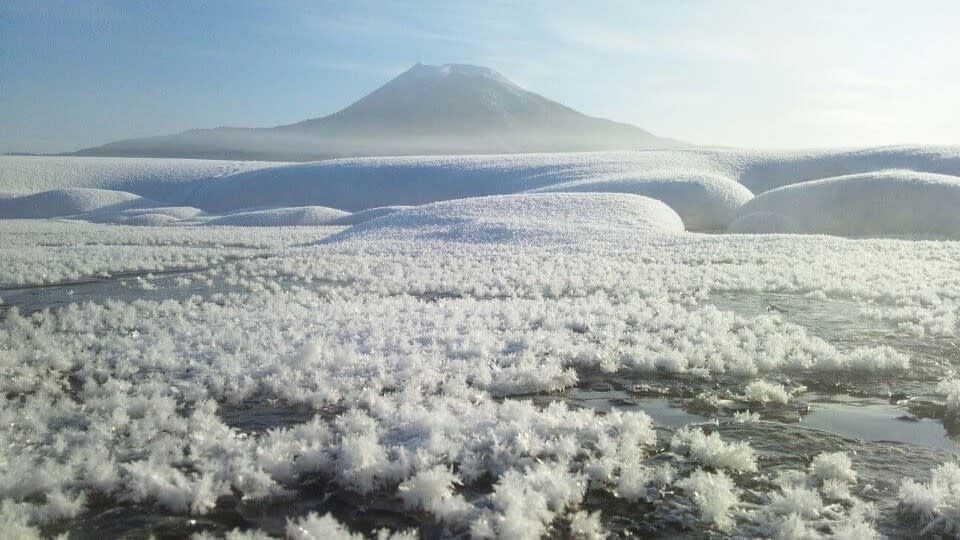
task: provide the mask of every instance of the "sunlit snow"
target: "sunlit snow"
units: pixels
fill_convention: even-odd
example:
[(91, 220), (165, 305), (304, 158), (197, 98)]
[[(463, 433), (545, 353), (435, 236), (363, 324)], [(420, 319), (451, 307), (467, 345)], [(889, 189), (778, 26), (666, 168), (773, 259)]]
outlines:
[[(908, 147), (832, 152), (779, 153), (710, 149), (512, 156), (365, 158), (292, 165), (176, 160), (0, 157), (0, 426), (0, 529), (17, 536), (49, 536), (84, 527), (120, 534), (242, 538), (333, 538), (445, 536), (488, 538), (722, 535), (797, 538), (861, 538), (956, 533), (960, 528), (960, 475), (948, 452), (959, 427), (960, 222), (956, 218), (960, 149)], [(881, 407), (897, 412), (875, 432), (814, 423), (818, 411), (843, 409), (853, 417)]]

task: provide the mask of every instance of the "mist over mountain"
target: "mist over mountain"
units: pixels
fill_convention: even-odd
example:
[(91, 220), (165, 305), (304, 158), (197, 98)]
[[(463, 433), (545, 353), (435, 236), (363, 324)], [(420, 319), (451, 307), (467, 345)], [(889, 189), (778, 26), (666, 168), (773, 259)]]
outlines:
[(433, 154), (471, 154), (578, 151), (671, 147), (683, 143), (658, 137), (636, 126), (588, 116), (537, 94), (523, 89), (489, 68), (458, 64), (431, 66), (418, 63), (383, 86), (342, 110), (328, 116), (271, 128), (224, 128), (192, 130), (173, 135), (122, 140), (72, 153), (81, 156), (119, 156), (306, 161), (339, 157)]

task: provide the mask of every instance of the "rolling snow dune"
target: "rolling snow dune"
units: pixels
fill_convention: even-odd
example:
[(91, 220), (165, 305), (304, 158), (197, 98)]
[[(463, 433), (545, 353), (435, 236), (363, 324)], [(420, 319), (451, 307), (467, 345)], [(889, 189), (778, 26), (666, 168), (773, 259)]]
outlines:
[(0, 219), (31, 219), (69, 216), (99, 210), (119, 210), (156, 204), (151, 201), (130, 193), (109, 190), (81, 188), (53, 190), (26, 195), (8, 197), (0, 199)]
[(753, 193), (805, 181), (895, 167), (933, 173), (960, 174), (960, 148), (902, 147), (847, 151), (795, 152), (766, 152), (723, 149), (699, 149), (521, 155), (361, 158), (279, 166), (202, 181), (187, 203), (215, 213), (260, 205), (281, 206), (312, 204), (357, 211), (382, 206), (424, 204), (441, 200), (536, 191), (609, 191), (642, 194), (663, 200), (686, 218), (688, 230), (722, 229), (733, 216), (733, 210)]
[(397, 211), (412, 208), (411, 206), (386, 206), (384, 207), (376, 207), (350, 214), (331, 220), (327, 225), (344, 226), (350, 226), (365, 222)]
[(34, 156), (0, 156), (0, 191), (16, 192), (21, 194), (67, 188), (94, 188), (126, 191), (163, 202), (172, 203), (185, 196), (192, 182), (277, 165), (271, 162), (178, 159)]
[(607, 238), (648, 233), (683, 233), (683, 223), (679, 216), (662, 202), (636, 195), (585, 193), (552, 193), (548, 194), (526, 194), (473, 198), (439, 202), (399, 211), (354, 226), (323, 241), (327, 242), (408, 240), (453, 242), (538, 244)]
[(910, 146), (896, 146), (843, 151), (833, 150), (798, 152), (757, 152), (743, 160), (737, 179), (754, 193), (758, 194), (781, 187), (807, 181), (888, 169), (907, 169), (922, 172), (960, 176), (960, 147)]
[(359, 158), (290, 165), (226, 177), (205, 183), (192, 195), (191, 203), (209, 211), (220, 212), (257, 205), (286, 206), (309, 203), (356, 211), (377, 207), (397, 205), (418, 205), (444, 200), (515, 193), (564, 181), (623, 171), (632, 153), (542, 154), (494, 156), (399, 157), (395, 158)]
[(306, 206), (261, 210), (232, 214), (212, 219), (205, 223), (209, 225), (250, 226), (254, 227), (271, 226), (302, 226), (325, 225), (339, 218), (349, 217), (349, 213), (331, 208), (319, 206)]
[[(240, 174), (205, 182), (192, 194), (189, 203), (212, 212), (221, 212), (258, 205), (283, 206), (295, 204), (315, 204), (355, 211), (385, 206), (426, 204), (437, 201), (536, 191), (573, 191), (633, 193), (660, 199), (681, 213), (689, 230), (724, 229), (738, 206), (751, 197), (750, 192), (725, 172), (713, 172), (717, 167), (706, 154), (675, 152), (608, 152), (600, 153), (398, 158), (364, 158), (291, 165)], [(711, 172), (703, 173), (698, 167)]]
[(661, 172), (650, 175), (632, 175), (610, 178), (584, 180), (564, 183), (534, 190), (544, 192), (605, 192), (638, 194), (662, 201), (678, 213), (688, 230), (722, 230), (734, 217), (738, 208), (754, 196), (749, 190), (730, 178), (705, 174), (691, 174), (683, 172)]
[(93, 211), (75, 217), (94, 223), (112, 223), (132, 225), (142, 225), (165, 224), (196, 219), (204, 215), (202, 210), (192, 207), (157, 206), (153, 207), (132, 208), (117, 210), (108, 209)]
[[(895, 168), (927, 173), (960, 175), (960, 147), (909, 146), (837, 151), (774, 152), (715, 148), (516, 155), (357, 158), (295, 164), (167, 159), (152, 159), (0, 156), (0, 205), (9, 217), (45, 217), (49, 214), (26, 211), (25, 199), (13, 203), (11, 197), (54, 189), (93, 188), (123, 191), (154, 200), (161, 206), (194, 207), (216, 215), (248, 209), (317, 206), (334, 208), (358, 214), (343, 217), (337, 225), (348, 225), (371, 218), (390, 207), (416, 205), (463, 198), (550, 191), (634, 193), (663, 201), (681, 216), (687, 230), (755, 230), (745, 220), (732, 227), (739, 205), (769, 189), (836, 176)], [(128, 223), (151, 219), (117, 215), (115, 220), (100, 214), (91, 220)], [(292, 214), (283, 218), (262, 216), (261, 225), (283, 224)], [(156, 212), (179, 221), (156, 217), (155, 222), (182, 223), (183, 218), (165, 211)], [(767, 216), (767, 223), (775, 230), (787, 229), (776, 217)], [(85, 207), (73, 213), (90, 212)]]
[(739, 211), (740, 218), (731, 225), (730, 230), (737, 232), (768, 233), (772, 232), (819, 233), (854, 236), (899, 235), (938, 235), (960, 238), (960, 177), (922, 173), (902, 170), (888, 170), (862, 174), (843, 176), (798, 184), (777, 189), (760, 195), (743, 206)]

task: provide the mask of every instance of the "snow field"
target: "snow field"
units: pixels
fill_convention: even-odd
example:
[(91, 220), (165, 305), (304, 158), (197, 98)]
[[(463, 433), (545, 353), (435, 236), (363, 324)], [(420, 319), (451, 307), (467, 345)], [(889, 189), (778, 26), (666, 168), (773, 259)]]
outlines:
[[(68, 207), (83, 219), (161, 224), (205, 222), (214, 213), (252, 206), (326, 205), (363, 212), (284, 208), (233, 214), (233, 220), (264, 224), (337, 223), (353, 227), (129, 227), (54, 220), (1, 220), (0, 281), (5, 287), (78, 280), (115, 273), (201, 267), (210, 286), (186, 299), (83, 302), (50, 312), (3, 306), (0, 318), (0, 529), (28, 535), (84, 515), (99, 500), (141, 505), (179, 516), (217, 513), (225, 499), (283, 501), (313, 477), (350, 493), (391, 498), (408, 511), (426, 514), (445, 534), (485, 538), (537, 538), (554, 533), (602, 537), (604, 520), (587, 501), (595, 494), (656, 506), (677, 523), (691, 516), (719, 533), (749, 536), (871, 538), (878, 512), (863, 500), (853, 457), (833, 451), (814, 456), (773, 480), (763, 469), (764, 448), (730, 435), (759, 416), (741, 413), (727, 424), (685, 427), (663, 434), (643, 411), (615, 409), (610, 413), (529, 399), (575, 387), (583, 371), (730, 384), (736, 400), (773, 409), (791, 404), (794, 377), (814, 381), (887, 377), (940, 385), (948, 415), (957, 413), (958, 391), (940, 363), (884, 344), (835, 343), (774, 310), (746, 316), (711, 305), (714, 295), (767, 292), (857, 304), (857, 313), (896, 334), (945, 339), (956, 334), (960, 308), (960, 248), (956, 242), (688, 234), (683, 229), (712, 228), (746, 196), (735, 179), (760, 194), (762, 185), (822, 174), (833, 176), (887, 163), (955, 175), (956, 150), (910, 148), (798, 155), (709, 150), (567, 155), (364, 159), (273, 167), (233, 174), (227, 165), (187, 165), (169, 183), (153, 169), (93, 168), (70, 177)], [(907, 479), (899, 493), (900, 515), (937, 534), (956, 534), (956, 475), (949, 463), (933, 471), (929, 484)], [(811, 182), (784, 189), (804, 193), (838, 181), (852, 210), (871, 205), (874, 182), (893, 185), (890, 197), (924, 201), (926, 190), (948, 186), (937, 200), (950, 200), (952, 177), (896, 172)], [(285, 530), (235, 531), (227, 537), (356, 538), (359, 534), (327, 514), (290, 515)], [(230, 410), (266, 403), (307, 409), (312, 419), (284, 420), (264, 432), (230, 421)], [(8, 179), (11, 161), (0, 157), (0, 190), (25, 191)], [(161, 207), (116, 209), (139, 196), (157, 199)], [(82, 190), (129, 188), (128, 196)]]
[[(3, 157), (0, 163), (0, 216), (11, 218), (61, 217), (99, 210), (80, 219), (143, 225), (194, 223), (193, 217), (164, 207), (193, 207), (214, 214), (235, 213), (218, 219), (224, 224), (268, 226), (317, 225), (325, 222), (323, 215), (297, 207), (314, 206), (353, 212), (458, 199), (529, 192), (606, 192), (642, 195), (663, 201), (681, 216), (687, 230), (759, 233), (824, 233), (844, 235), (933, 235), (960, 236), (960, 226), (955, 218), (956, 179), (960, 173), (960, 152), (955, 148), (917, 147), (893, 147), (862, 150), (778, 153), (721, 149), (701, 149), (520, 155), (359, 158), (297, 164), (103, 158)], [(153, 206), (158, 211), (127, 216), (122, 205)], [(350, 225), (373, 214), (341, 222)], [(157, 202), (133, 200), (137, 195)]]

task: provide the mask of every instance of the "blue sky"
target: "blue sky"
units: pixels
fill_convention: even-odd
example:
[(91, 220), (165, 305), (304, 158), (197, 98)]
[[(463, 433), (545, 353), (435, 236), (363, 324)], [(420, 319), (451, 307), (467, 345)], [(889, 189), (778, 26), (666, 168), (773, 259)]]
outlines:
[(810, 147), (918, 143), (960, 144), (960, 2), (692, 1), (489, 2), (431, 1), (261, 1), (5, 0), (0, 3), (0, 151), (66, 151), (127, 137), (172, 133), (191, 128), (227, 125), (271, 126), (329, 114), (345, 106), (414, 64), (473, 63), (494, 68), (520, 85), (589, 114), (631, 122), (658, 134), (702, 144), (763, 147)]

